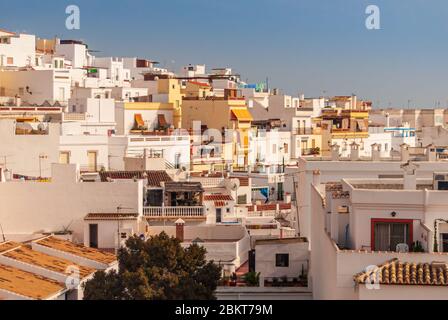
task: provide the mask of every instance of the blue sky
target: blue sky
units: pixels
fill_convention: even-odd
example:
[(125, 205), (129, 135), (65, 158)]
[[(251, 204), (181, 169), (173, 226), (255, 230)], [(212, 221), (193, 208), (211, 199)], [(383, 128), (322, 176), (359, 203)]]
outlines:
[[(434, 107), (438, 100), (441, 107), (448, 107), (448, 0), (265, 0), (91, 0), (16, 0), (0, 2), (0, 28), (36, 34), (42, 37), (58, 37), (85, 40), (91, 49), (102, 51), (96, 55), (137, 56), (155, 59), (175, 71), (189, 63), (205, 63), (209, 67), (231, 66), (248, 82), (259, 82), (269, 77), (271, 86), (278, 87), (291, 94), (303, 93), (307, 96), (320, 96), (325, 91), (327, 95), (355, 93), (363, 98), (370, 99), (378, 106), (406, 107), (409, 99), (412, 107)], [(69, 32), (65, 27), (65, 7), (70, 4), (77, 4), (81, 10), (81, 30)], [(381, 10), (381, 30), (368, 31), (365, 27), (365, 10), (368, 4), (376, 4)]]

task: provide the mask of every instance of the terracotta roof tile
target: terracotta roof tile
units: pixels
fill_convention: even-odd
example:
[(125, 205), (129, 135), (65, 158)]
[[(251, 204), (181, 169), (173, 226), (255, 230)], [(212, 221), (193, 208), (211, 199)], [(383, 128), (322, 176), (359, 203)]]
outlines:
[(215, 201), (214, 204), (216, 208), (219, 208), (227, 206), (225, 205), (227, 204), (223, 201)]
[(84, 245), (78, 245), (66, 240), (62, 240), (52, 236), (38, 240), (34, 241), (36, 244), (44, 246), (52, 249), (57, 250), (71, 254), (91, 260), (96, 261), (101, 263), (110, 264), (116, 261), (117, 257), (113, 254), (96, 249), (83, 246)]
[(372, 271), (360, 273), (354, 276), (354, 281), (359, 284), (364, 284), (368, 281), (385, 285), (417, 285), (448, 286), (448, 269), (446, 264), (432, 263), (416, 263), (402, 262), (395, 258), (379, 266)]
[(139, 214), (137, 213), (90, 213), (83, 219), (86, 220), (134, 220), (138, 218)]
[(65, 274), (69, 275), (67, 272), (68, 267), (73, 266), (77, 267), (79, 269), (81, 278), (82, 279), (88, 276), (96, 271), (95, 269), (82, 266), (78, 265), (74, 262), (66, 259), (55, 257), (38, 251), (32, 250), (29, 246), (23, 245), (3, 254), (6, 257), (18, 261), (39, 267), (56, 272), (60, 274)]
[(239, 180), (240, 182), (240, 186), (245, 187), (249, 186), (249, 178), (247, 177), (233, 177), (231, 178), (235, 178)]
[(28, 272), (12, 267), (0, 264), (0, 289), (2, 289), (19, 295), (38, 300), (42, 300), (51, 297), (64, 290), (64, 286), (56, 281)]
[(204, 201), (234, 201), (234, 200), (230, 195), (218, 194), (215, 194), (211, 195), (205, 195), (204, 197)]
[(161, 187), (161, 182), (171, 182), (172, 178), (168, 175), (166, 171), (107, 171), (103, 172), (100, 172), (101, 181), (107, 183), (108, 179), (117, 180), (130, 180), (135, 178), (139, 179), (143, 179), (146, 173), (148, 181), (148, 185), (154, 187)]

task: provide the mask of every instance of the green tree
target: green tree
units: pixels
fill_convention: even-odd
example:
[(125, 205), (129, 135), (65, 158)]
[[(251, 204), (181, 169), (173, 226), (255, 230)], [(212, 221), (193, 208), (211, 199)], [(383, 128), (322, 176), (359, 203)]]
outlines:
[(84, 293), (84, 300), (215, 300), (214, 293), (221, 275), (221, 268), (212, 262), (206, 262), (206, 249), (195, 244), (183, 249), (179, 240), (163, 232), (159, 235), (154, 236), (145, 241), (136, 236), (127, 240), (126, 246), (118, 251), (119, 271), (112, 271), (108, 273), (101, 271), (97, 272), (92, 279), (85, 284)]

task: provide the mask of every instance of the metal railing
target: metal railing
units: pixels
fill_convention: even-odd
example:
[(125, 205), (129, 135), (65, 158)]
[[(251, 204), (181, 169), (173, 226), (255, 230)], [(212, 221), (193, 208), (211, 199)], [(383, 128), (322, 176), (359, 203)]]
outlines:
[(144, 216), (150, 218), (200, 218), (205, 217), (205, 212), (204, 207), (200, 206), (191, 206), (187, 207), (144, 207), (143, 212)]

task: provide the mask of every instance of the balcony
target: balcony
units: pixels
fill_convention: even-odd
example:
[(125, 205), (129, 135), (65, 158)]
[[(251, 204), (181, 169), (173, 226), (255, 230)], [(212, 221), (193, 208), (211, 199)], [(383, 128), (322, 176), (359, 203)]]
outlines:
[(143, 207), (143, 213), (144, 217), (150, 220), (176, 220), (180, 218), (185, 219), (206, 219), (204, 207), (200, 206), (172, 207), (163, 206), (165, 207)]
[(302, 149), (302, 156), (304, 156), (319, 155), (320, 153), (320, 148), (316, 147), (317, 148), (312, 148)]

